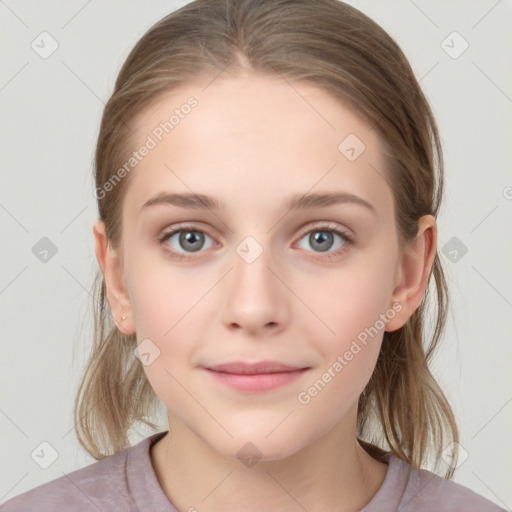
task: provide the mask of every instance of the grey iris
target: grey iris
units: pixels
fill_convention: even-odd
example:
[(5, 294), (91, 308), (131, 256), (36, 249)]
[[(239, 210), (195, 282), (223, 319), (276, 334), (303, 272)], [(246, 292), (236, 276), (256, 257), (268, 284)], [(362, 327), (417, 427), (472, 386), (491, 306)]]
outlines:
[[(309, 237), (309, 241), (312, 247), (321, 251), (327, 251), (333, 242), (333, 234), (329, 232), (325, 231), (316, 231), (311, 233)], [(324, 243), (327, 239), (329, 243)]]
[[(193, 231), (185, 231), (180, 234), (179, 241), (181, 246), (189, 251), (194, 252), (200, 250), (204, 242), (204, 234), (199, 232)], [(188, 243), (191, 246), (187, 246)]]

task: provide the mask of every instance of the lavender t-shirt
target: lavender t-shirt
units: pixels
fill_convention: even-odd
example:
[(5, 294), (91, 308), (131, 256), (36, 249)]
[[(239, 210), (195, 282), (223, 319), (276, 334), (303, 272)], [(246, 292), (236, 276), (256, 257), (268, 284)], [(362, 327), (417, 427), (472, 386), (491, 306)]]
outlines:
[[(164, 512), (178, 512), (162, 489), (152, 466), (150, 455), (151, 446), (164, 436), (167, 432), (160, 432), (144, 439), (132, 447), (16, 496), (0, 506), (2, 512)], [(445, 512), (449, 511), (478, 512), (506, 512), (505, 510), (460, 484), (442, 478), (427, 470), (411, 470), (407, 463), (387, 453), (384, 459), (388, 464), (388, 471), (380, 489), (370, 502), (359, 512)]]

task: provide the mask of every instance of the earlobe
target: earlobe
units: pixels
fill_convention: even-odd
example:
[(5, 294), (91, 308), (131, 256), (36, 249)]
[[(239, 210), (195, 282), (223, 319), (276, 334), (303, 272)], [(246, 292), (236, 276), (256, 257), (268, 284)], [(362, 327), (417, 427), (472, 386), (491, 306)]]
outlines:
[(127, 290), (124, 283), (122, 265), (120, 257), (110, 244), (106, 234), (105, 225), (102, 220), (97, 220), (93, 226), (93, 232), (95, 240), (95, 249), (96, 257), (104, 278), (108, 303), (117, 327), (121, 333), (128, 335), (135, 332), (132, 316), (131, 304)]
[(392, 303), (399, 302), (403, 308), (387, 323), (385, 331), (391, 332), (401, 328), (413, 314), (422, 302), (429, 279), (437, 248), (437, 225), (435, 219), (432, 215), (425, 215), (419, 219), (417, 237), (403, 251), (397, 269), (398, 281), (393, 292)]

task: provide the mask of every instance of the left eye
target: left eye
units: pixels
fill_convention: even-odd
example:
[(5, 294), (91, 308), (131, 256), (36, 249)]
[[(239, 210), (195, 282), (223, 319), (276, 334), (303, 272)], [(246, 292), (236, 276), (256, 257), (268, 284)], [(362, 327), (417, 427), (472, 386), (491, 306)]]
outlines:
[[(344, 233), (338, 230), (330, 229), (317, 228), (306, 233), (301, 239), (306, 241), (315, 252), (324, 252), (331, 251), (342, 248), (342, 247), (350, 242), (350, 238)], [(342, 241), (337, 247), (333, 247), (336, 236)]]

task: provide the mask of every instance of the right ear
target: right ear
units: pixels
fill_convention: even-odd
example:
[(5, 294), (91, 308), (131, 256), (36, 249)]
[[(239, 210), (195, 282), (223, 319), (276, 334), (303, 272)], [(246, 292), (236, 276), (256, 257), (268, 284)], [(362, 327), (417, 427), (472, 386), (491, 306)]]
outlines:
[[(105, 225), (102, 220), (97, 220), (93, 226), (93, 232), (95, 240), (95, 251), (97, 260), (102, 272), (105, 282), (107, 297), (117, 328), (124, 334), (129, 335), (135, 332), (135, 327), (132, 314), (131, 302), (124, 282), (122, 265), (120, 257), (110, 244), (106, 234)], [(127, 316), (124, 320), (122, 316)]]

